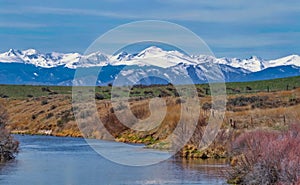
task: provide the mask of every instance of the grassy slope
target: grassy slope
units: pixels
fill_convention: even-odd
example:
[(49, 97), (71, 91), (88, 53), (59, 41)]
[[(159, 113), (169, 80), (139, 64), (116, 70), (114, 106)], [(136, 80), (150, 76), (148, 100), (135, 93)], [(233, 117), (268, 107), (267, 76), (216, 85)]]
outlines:
[[(64, 136), (82, 136), (72, 112), (72, 103), (71, 99), (72, 87), (67, 87), (51, 86), (47, 91), (43, 90), (44, 86), (22, 86), (4, 85), (0, 87), (0, 94), (4, 94), (10, 96), (8, 99), (0, 98), (0, 102), (4, 103), (10, 115), (10, 129), (16, 133), (41, 134), (46, 130), (51, 130), (53, 135)], [(238, 89), (242, 90), (249, 86), (255, 91), (264, 91), (267, 84), (271, 90), (278, 89), (282, 91), (274, 92), (259, 92), (254, 94), (247, 91), (247, 94), (233, 94), (228, 96), (228, 101), (226, 115), (222, 128), (224, 130), (231, 130), (229, 120), (235, 121), (238, 128), (234, 131), (239, 133), (244, 131), (261, 127), (273, 129), (284, 129), (288, 123), (292, 123), (300, 119), (300, 115), (299, 111), (300, 105), (300, 88), (285, 91), (287, 82), (292, 87), (300, 87), (300, 77), (294, 77), (292, 78), (271, 80), (267, 81), (240, 83), (228, 83), (226, 88)], [(118, 141), (129, 142), (138, 142), (152, 144), (158, 143), (163, 143), (165, 138), (172, 132), (178, 120), (180, 105), (175, 97), (166, 97), (168, 108), (168, 113), (162, 123), (158, 128), (145, 132), (139, 132), (133, 131), (121, 125), (117, 120), (111, 110), (111, 106), (109, 100), (96, 100), (98, 112), (107, 129), (111, 131)], [(123, 93), (129, 93), (133, 96), (145, 96), (145, 91), (148, 97), (155, 96), (162, 93), (167, 94), (172, 94), (172, 86), (154, 86), (152, 87), (139, 87)], [(132, 112), (138, 117), (142, 119), (149, 117), (149, 99), (137, 100), (130, 102)], [(100, 128), (94, 127), (89, 137), (101, 139), (105, 139)], [(96, 87), (96, 91), (108, 99), (111, 87)], [(199, 96), (201, 104), (210, 103), (210, 96)], [(207, 118), (210, 112), (201, 110), (200, 116)], [(205, 89), (207, 85), (197, 85), (198, 88)], [(154, 93), (149, 95), (149, 90)], [(31, 94), (34, 97), (26, 97)], [(88, 126), (82, 129), (90, 129)], [(59, 93), (54, 95), (53, 92)], [(53, 94), (49, 96), (49, 92)]]
[(290, 89), (291, 89), (295, 87), (300, 87), (300, 76), (296, 76), (298, 77), (283, 78), (271, 80), (258, 81), (250, 82), (241, 82), (227, 83), (226, 86), (230, 88), (239, 89), (244, 92), (247, 86), (252, 88), (255, 91), (267, 91), (268, 86), (270, 91), (275, 91), (286, 90), (288, 84), (289, 88)]

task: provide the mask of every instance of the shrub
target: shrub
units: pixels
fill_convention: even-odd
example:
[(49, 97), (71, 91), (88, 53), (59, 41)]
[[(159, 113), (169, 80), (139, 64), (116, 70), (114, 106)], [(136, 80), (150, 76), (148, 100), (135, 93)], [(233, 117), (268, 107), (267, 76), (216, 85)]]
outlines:
[(167, 87), (166, 89), (169, 91), (173, 91), (176, 90), (172, 87)]
[(33, 121), (34, 120), (35, 120), (37, 116), (34, 114), (33, 113), (31, 117)]
[(166, 97), (171, 96), (171, 94), (163, 90), (160, 90), (160, 92), (158, 96), (159, 97)]
[(4, 94), (0, 94), (0, 98), (8, 98), (10, 97)]
[(105, 98), (102, 94), (98, 93), (95, 94), (95, 99), (100, 100), (106, 99)]
[[(67, 123), (70, 121), (74, 121), (75, 119), (74, 115), (72, 111), (73, 110), (66, 110), (64, 111), (63, 111), (58, 114), (57, 113), (57, 117), (59, 117), (62, 123), (62, 124)], [(86, 115), (87, 117), (91, 115), (90, 111), (88, 110), (86, 110), (82, 112), (81, 113), (82, 118), (85, 118)]]
[(0, 162), (4, 162), (12, 159), (15, 158), (15, 155), (18, 151), (19, 142), (15, 140), (14, 139), (5, 128), (8, 117), (7, 113), (2, 105), (0, 105)]
[(55, 95), (59, 93), (54, 91), (52, 92), (47, 93), (50, 95)]
[(62, 127), (64, 124), (62, 120), (60, 119), (61, 120), (57, 120), (57, 125), (58, 127)]
[(41, 105), (45, 105), (49, 103), (48, 102), (47, 100), (42, 100), (41, 103)]
[(46, 117), (46, 119), (49, 119), (55, 115), (52, 113), (48, 113)]
[(266, 131), (256, 131), (244, 134), (240, 136), (233, 142), (232, 149), (232, 153), (238, 156), (236, 165), (230, 169), (228, 178), (230, 179), (232, 183), (247, 184), (297, 184), (300, 180), (300, 125), (292, 125), (289, 130), (282, 133)]
[(50, 87), (43, 87), (41, 88), (42, 92), (50, 92), (52, 91), (48, 88)]
[(57, 106), (55, 105), (51, 105), (50, 110), (53, 110), (57, 108)]
[(144, 93), (146, 95), (153, 95), (153, 91), (151, 90), (145, 90)]
[(212, 108), (212, 104), (211, 103), (205, 102), (202, 106), (203, 111), (204, 110), (208, 110)]

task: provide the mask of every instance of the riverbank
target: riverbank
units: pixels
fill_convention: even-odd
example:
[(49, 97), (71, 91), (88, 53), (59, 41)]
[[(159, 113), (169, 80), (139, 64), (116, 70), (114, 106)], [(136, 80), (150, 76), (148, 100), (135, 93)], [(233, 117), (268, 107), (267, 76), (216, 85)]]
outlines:
[[(181, 108), (181, 100), (177, 97), (162, 97), (167, 106), (167, 113), (164, 119), (158, 127), (150, 130), (141, 132), (130, 129), (122, 124), (115, 115), (110, 100), (96, 100), (97, 115), (89, 115), (87, 122), (92, 122), (98, 115), (105, 127), (87, 124), (79, 126), (76, 121), (73, 112), (76, 108), (72, 107), (71, 95), (61, 94), (54, 94), (54, 95), (35, 97), (30, 97), (23, 99), (0, 99), (7, 109), (9, 116), (8, 128), (15, 134), (46, 135), (50, 135), (64, 137), (85, 137), (97, 139), (107, 139), (104, 130), (108, 130), (117, 142), (138, 143), (142, 143), (152, 148), (166, 150), (170, 148), (170, 141), (165, 139), (173, 132), (176, 127), (180, 117), (179, 113)], [(197, 148), (198, 144), (195, 140), (196, 136), (195, 134), (192, 139), (179, 155), (184, 158), (219, 158), (228, 157), (228, 153), (227, 149), (232, 140), (242, 133), (260, 128), (274, 130), (282, 130), (286, 129), (288, 125), (300, 119), (300, 116), (297, 110), (300, 110), (300, 88), (287, 91), (281, 91), (269, 93), (265, 92), (254, 94), (241, 94), (229, 95), (227, 99), (227, 105), (225, 115), (219, 134), (211, 147), (204, 151)], [(210, 107), (211, 98), (209, 96), (199, 97), (201, 111), (200, 109), (198, 125), (196, 131), (200, 136), (206, 125), (211, 112)], [(130, 108), (133, 114), (140, 119), (145, 119), (150, 116), (149, 107), (149, 98), (135, 98), (130, 101)], [(82, 135), (83, 131), (88, 131), (89, 135)], [(85, 113), (89, 114), (88, 109)], [(122, 109), (117, 110), (122, 112)]]
[(17, 135), (23, 135), (40, 136), (38, 135), (43, 136), (47, 136), (64, 137), (70, 137), (79, 138), (83, 138), (82, 134), (78, 133), (63, 133), (65, 132), (59, 133), (52, 133), (52, 130), (40, 130), (36, 132), (33, 132), (29, 130), (14, 130), (9, 132), (12, 134)]

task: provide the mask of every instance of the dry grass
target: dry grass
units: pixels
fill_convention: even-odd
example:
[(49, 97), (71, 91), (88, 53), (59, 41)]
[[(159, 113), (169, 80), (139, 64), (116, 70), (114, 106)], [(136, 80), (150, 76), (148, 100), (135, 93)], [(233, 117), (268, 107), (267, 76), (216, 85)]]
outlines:
[[(136, 142), (152, 144), (158, 142), (169, 142), (173, 140), (169, 136), (180, 123), (188, 127), (185, 123), (191, 122), (191, 116), (187, 115), (180, 116), (182, 105), (187, 104), (176, 97), (163, 97), (162, 99), (168, 107), (160, 106), (149, 107), (150, 99), (133, 99), (129, 101), (129, 110), (125, 110), (124, 105), (118, 105), (114, 111), (110, 100), (96, 100), (97, 113), (89, 113), (88, 106), (80, 110), (74, 110), (82, 114), (87, 116), (82, 124), (78, 125), (73, 114), (71, 99), (71, 95), (53, 95), (48, 97), (28, 98), (24, 100), (18, 99), (1, 99), (8, 111), (10, 117), (8, 127), (15, 133), (42, 134), (50, 130), (52, 135), (63, 136), (72, 136), (77, 137), (84, 136), (101, 139), (114, 139), (125, 142)], [(234, 99), (237, 104), (242, 95), (242, 101), (250, 99), (256, 101), (250, 103), (246, 102), (240, 106), (232, 106), (227, 110), (221, 132), (228, 133), (225, 138), (231, 138), (230, 133), (235, 132), (239, 133), (244, 131), (262, 127), (267, 127), (270, 129), (285, 130), (289, 124), (300, 120), (300, 105), (298, 101), (300, 98), (300, 88), (295, 90), (267, 93), (268, 92), (254, 94), (232, 95), (228, 96), (228, 99)], [(190, 112), (198, 113), (198, 125), (196, 130), (196, 134), (189, 143), (198, 146), (202, 131), (211, 113), (209, 109), (194, 112), (192, 106)], [(200, 106), (202, 107), (211, 101), (211, 97), (207, 96), (199, 98)], [(182, 134), (178, 131), (174, 133), (175, 137), (180, 138), (187, 129), (182, 128)], [(236, 123), (236, 129), (231, 128), (230, 120)], [(261, 98), (265, 98), (259, 106), (255, 106)], [(138, 119), (130, 118), (131, 112)], [(104, 125), (99, 124), (98, 116)], [(126, 125), (124, 125), (122, 119), (126, 120)], [(221, 143), (221, 139), (213, 144)], [(275, 107), (269, 107), (273, 103)], [(117, 112), (120, 117), (115, 116)], [(148, 120), (156, 120), (151, 122)], [(185, 133), (189, 135), (192, 133)]]
[[(245, 106), (239, 107), (234, 107), (234, 111), (227, 111), (226, 114), (225, 125), (228, 125), (230, 119), (236, 121), (237, 125), (240, 129), (245, 128), (268, 127), (277, 128), (284, 127), (289, 124), (294, 122), (300, 120), (300, 107), (299, 103), (300, 93), (300, 88), (294, 90), (268, 93), (258, 93), (254, 96), (262, 97), (267, 97), (267, 100), (261, 103), (271, 105), (270, 107), (266, 107), (262, 106), (260, 108), (252, 107), (251, 108), (251, 104)], [(230, 99), (239, 97), (236, 95), (227, 97)], [(246, 97), (250, 97), (254, 95), (244, 95)]]

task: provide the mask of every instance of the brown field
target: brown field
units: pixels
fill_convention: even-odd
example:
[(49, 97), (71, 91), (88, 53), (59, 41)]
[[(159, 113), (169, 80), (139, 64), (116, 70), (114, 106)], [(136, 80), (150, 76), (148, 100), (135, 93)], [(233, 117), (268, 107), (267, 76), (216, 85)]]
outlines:
[[(138, 131), (128, 128), (128, 125), (123, 125), (115, 115), (115, 111), (121, 111), (121, 115), (126, 119), (128, 114), (120, 105), (119, 110), (113, 110), (110, 100), (96, 100), (97, 114), (93, 114), (89, 115), (89, 108), (85, 109), (85, 123), (78, 126), (73, 112), (71, 95), (56, 94), (45, 97), (31, 97), (23, 99), (0, 99), (5, 106), (9, 114), (9, 122), (8, 126), (12, 133), (25, 134), (49, 134), (57, 136), (87, 137), (101, 139), (111, 139), (106, 132), (107, 129), (115, 140), (122, 142), (144, 143), (156, 148), (169, 148), (170, 144), (169, 135), (173, 132), (179, 121), (181, 106), (187, 102), (182, 101), (177, 97), (162, 97), (166, 101), (167, 109), (166, 115), (160, 125), (146, 131)], [(218, 137), (212, 145), (214, 149), (218, 148), (221, 157), (226, 154), (226, 145), (235, 137), (241, 133), (260, 128), (274, 130), (285, 130), (289, 124), (297, 122), (300, 118), (300, 88), (291, 90), (274, 92), (262, 92), (254, 94), (248, 94), (228, 95), (227, 100), (226, 115), (219, 133)], [(207, 152), (204, 156), (202, 150), (200, 153), (198, 146), (208, 118), (213, 111), (209, 109), (211, 98), (207, 96), (205, 97), (199, 97), (201, 107), (195, 133), (188, 143), (186, 151), (191, 150), (190, 153), (181, 153), (185, 156), (196, 157), (210, 157)], [(133, 114), (139, 119), (145, 119), (151, 115), (149, 109), (149, 99), (132, 99), (130, 102), (130, 108)], [(157, 108), (152, 112), (154, 119), (156, 114), (164, 110)], [(100, 126), (95, 120), (99, 116), (104, 126)], [(184, 116), (181, 121), (188, 122), (190, 118), (188, 116)], [(132, 120), (130, 127), (134, 126), (138, 129), (135, 120)], [(147, 123), (150, 129), (155, 123)], [(76, 108), (74, 111), (83, 111)]]

